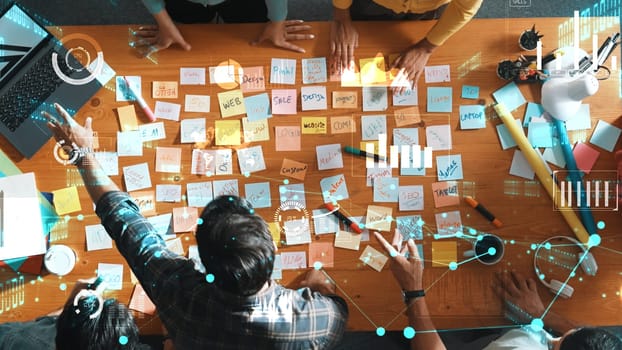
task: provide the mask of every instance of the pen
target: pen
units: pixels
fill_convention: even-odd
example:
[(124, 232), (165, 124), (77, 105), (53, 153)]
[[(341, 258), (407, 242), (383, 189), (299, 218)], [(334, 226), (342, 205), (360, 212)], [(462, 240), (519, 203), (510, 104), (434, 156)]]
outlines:
[(465, 196), (464, 198), (467, 203), (472, 207), (476, 209), (479, 213), (491, 222), (494, 226), (498, 228), (502, 227), (502, 222), (498, 219), (483, 206), (470, 196)]
[(618, 44), (617, 40), (619, 39), (620, 33), (615, 33), (612, 37), (608, 37), (598, 50), (597, 54), (598, 58), (597, 62), (598, 66), (602, 66), (608, 58)]
[(138, 93), (134, 90), (129, 82), (125, 76), (124, 75), (124, 80), (128, 88), (128, 89), (135, 98), (138, 103), (151, 122), (155, 122), (156, 118), (153, 112), (142, 97), (142, 95)]
[(332, 203), (328, 202), (329, 203), (324, 203), (324, 206), (334, 215), (341, 220), (353, 230), (357, 233), (362, 233), (362, 231), (358, 224), (354, 222), (342, 214), (336, 209)]
[(368, 153), (350, 146), (345, 146), (344, 149), (345, 152), (348, 153), (365, 157), (373, 158), (375, 160), (374, 161), (378, 162), (382, 160), (386, 160), (386, 158), (372, 153)]

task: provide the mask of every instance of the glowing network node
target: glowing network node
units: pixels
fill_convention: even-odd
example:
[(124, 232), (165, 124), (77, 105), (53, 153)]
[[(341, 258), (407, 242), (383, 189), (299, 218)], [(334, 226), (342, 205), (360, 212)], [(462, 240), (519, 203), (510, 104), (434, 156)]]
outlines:
[(544, 245), (544, 247), (545, 249), (550, 250), (551, 248), (551, 244), (550, 242), (546, 242)]
[(358, 224), (361, 229), (365, 229), (365, 224), (364, 223), (360, 223)]
[(417, 220), (416, 224), (421, 227), (426, 223), (424, 222), (421, 218)]
[(246, 171), (245, 173), (244, 171), (244, 175), (246, 178), (250, 177), (250, 172)]
[(287, 185), (288, 183), (289, 185), (289, 180), (288, 179), (284, 179), (283, 182), (283, 184)]
[(128, 337), (126, 336), (120, 336), (119, 339), (119, 344), (124, 345), (126, 345), (128, 342)]
[(83, 221), (84, 217), (84, 216), (83, 214), (79, 214), (78, 216), (77, 214), (77, 220), (79, 221)]
[(209, 177), (213, 176), (213, 172), (211, 171), (206, 171), (206, 176)]
[(396, 190), (396, 188), (395, 184), (392, 184), (388, 187), (392, 190)]
[(510, 244), (515, 244), (515, 240), (511, 239), (513, 240), (510, 240)]
[(215, 279), (215, 277), (212, 273), (206, 275), (206, 281), (209, 283), (213, 283)]
[(318, 261), (315, 261), (313, 265), (316, 270), (320, 270), (322, 267), (322, 263)]
[(64, 221), (67, 222), (72, 218), (68, 215), (65, 215), (64, 217)]
[(287, 201), (287, 197), (283, 196), (281, 196), (281, 202), (283, 202)]
[(477, 233), (477, 232), (478, 231), (473, 228), (469, 228), (469, 234), (474, 235)]
[(391, 215), (389, 215), (386, 217), (386, 221), (389, 222), (393, 221), (393, 219)]
[(601, 241), (601, 239), (600, 235), (596, 234), (592, 234), (594, 235), (590, 235), (588, 241), (588, 248), (591, 248), (600, 245)]
[(154, 255), (156, 258), (160, 258), (161, 257), (161, 253), (160, 251), (156, 251), (154, 254)]
[(34, 300), (35, 302), (39, 302), (39, 298), (37, 297), (35, 297)]
[(202, 218), (198, 218), (197, 221), (197, 225), (201, 225), (203, 224), (203, 220)]
[(61, 291), (65, 291), (67, 289), (67, 285), (65, 283), (61, 283), (59, 286), (59, 288)]
[(384, 328), (382, 327), (378, 327), (376, 330), (376, 334), (379, 336), (384, 336), (386, 332)]
[(603, 221), (599, 221), (597, 224), (597, 228), (602, 230), (603, 229), (605, 228), (605, 222)]
[(483, 235), (479, 234), (481, 235), (478, 235), (476, 239), (478, 240), (476, 241), (481, 241), (483, 239)]
[(256, 213), (255, 212), (255, 211), (252, 207), (250, 210), (249, 208), (249, 213), (252, 214)]
[(455, 238), (462, 238), (464, 234), (463, 233), (462, 231), (458, 231), (455, 236), (457, 237)]
[(448, 266), (451, 271), (455, 271), (458, 267), (458, 264), (456, 262), (452, 261), (453, 262), (450, 262)]
[(185, 201), (187, 197), (186, 196), (185, 194), (181, 196), (183, 202), (184, 201)]
[(405, 327), (403, 331), (404, 337), (408, 339), (412, 339), (415, 336), (416, 332), (412, 327), (408, 326), (409, 327)]
[(323, 194), (324, 197), (329, 197), (330, 196), (330, 192), (328, 191), (324, 191)]
[(583, 277), (579, 277), (578, 281), (579, 280), (581, 282), (583, 282)]
[(572, 271), (569, 276), (572, 278), (574, 278), (576, 275), (577, 274), (573, 271)]
[(539, 274), (539, 278), (542, 280), (546, 279), (545, 278), (545, 275), (543, 274)]
[(442, 219), (443, 218), (447, 218), (447, 213), (445, 212), (441, 214)]
[(496, 248), (492, 247), (491, 246), (488, 250), (488, 254), (492, 256), (494, 256), (496, 253)]
[(531, 322), (530, 326), (534, 331), (538, 332), (542, 331), (542, 330), (544, 326), (542, 319), (538, 318), (534, 318)]
[(534, 243), (535, 244), (531, 244), (530, 248), (533, 250), (536, 250), (537, 249), (537, 245)]

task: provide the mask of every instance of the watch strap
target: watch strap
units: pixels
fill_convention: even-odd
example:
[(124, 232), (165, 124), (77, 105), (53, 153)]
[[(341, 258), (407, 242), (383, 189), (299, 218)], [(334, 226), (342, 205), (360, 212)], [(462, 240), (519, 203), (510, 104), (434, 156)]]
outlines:
[(425, 291), (423, 290), (413, 290), (411, 291), (402, 291), (404, 300), (404, 302), (408, 304), (411, 300), (417, 298), (426, 296), (425, 295)]

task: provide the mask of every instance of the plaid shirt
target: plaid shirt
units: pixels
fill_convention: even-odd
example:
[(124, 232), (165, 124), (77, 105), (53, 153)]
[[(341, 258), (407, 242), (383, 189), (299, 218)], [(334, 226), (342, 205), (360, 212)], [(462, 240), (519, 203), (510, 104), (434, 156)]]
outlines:
[(284, 288), (272, 280), (269, 287), (253, 296), (244, 297), (228, 294), (207, 281), (205, 275), (195, 271), (193, 261), (167, 250), (162, 237), (158, 235), (151, 224), (139, 213), (139, 209), (128, 194), (121, 192), (108, 192), (97, 202), (96, 213), (146, 292), (157, 307), (160, 318), (169, 331), (177, 349), (318, 349), (331, 348), (337, 344), (345, 330), (348, 315), (347, 306), (343, 299), (334, 295), (323, 295), (306, 288), (295, 290)]

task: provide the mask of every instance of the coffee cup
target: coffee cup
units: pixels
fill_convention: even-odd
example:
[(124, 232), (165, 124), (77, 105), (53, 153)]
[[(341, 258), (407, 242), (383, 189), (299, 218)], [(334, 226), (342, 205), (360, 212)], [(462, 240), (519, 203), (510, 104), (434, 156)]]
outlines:
[(55, 274), (59, 276), (63, 276), (69, 274), (73, 269), (75, 265), (76, 261), (76, 255), (74, 251), (69, 247), (65, 245), (54, 245), (49, 248), (46, 253), (44, 257), (44, 264), (48, 272)]
[(464, 253), (464, 257), (474, 257), (483, 264), (487, 265), (491, 265), (495, 264), (501, 260), (504, 254), (504, 244), (502, 239), (495, 235), (491, 234), (486, 234), (482, 235), (479, 235), (473, 244), (473, 249), (469, 250)]

